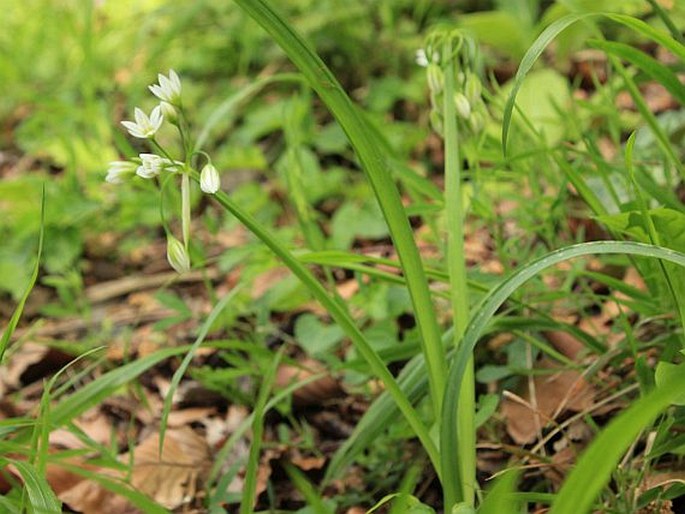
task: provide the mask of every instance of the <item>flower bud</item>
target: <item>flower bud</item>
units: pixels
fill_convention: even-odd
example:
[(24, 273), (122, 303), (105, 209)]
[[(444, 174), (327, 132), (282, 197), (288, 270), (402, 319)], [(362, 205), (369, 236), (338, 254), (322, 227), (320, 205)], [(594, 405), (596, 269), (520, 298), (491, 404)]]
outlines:
[(480, 80), (475, 73), (468, 73), (464, 87), (464, 92), (469, 102), (473, 103), (480, 99), (482, 91), (482, 85)]
[(161, 101), (160, 106), (163, 117), (172, 124), (176, 125), (178, 122), (178, 114), (175, 107), (170, 103), (165, 101)]
[(185, 248), (181, 242), (171, 235), (167, 235), (167, 259), (172, 268), (179, 273), (183, 273), (190, 270), (190, 261), (189, 256)]
[(442, 91), (444, 82), (444, 77), (443, 73), (441, 69), (438, 65), (433, 63), (429, 63), (427, 67), (427, 78), (430, 90), (435, 94), (436, 94)]
[(210, 194), (214, 194), (219, 190), (220, 184), (220, 178), (217, 170), (211, 163), (207, 163), (203, 168), (201, 172), (200, 183), (201, 190), (206, 193)]
[(460, 93), (455, 93), (454, 97), (454, 101), (455, 105), (458, 115), (464, 119), (468, 119), (471, 115), (471, 106), (468, 100), (464, 94)]
[(109, 163), (106, 178), (105, 177), (106, 182), (113, 184), (120, 184), (135, 175), (138, 165), (137, 163), (130, 161), (114, 161)]

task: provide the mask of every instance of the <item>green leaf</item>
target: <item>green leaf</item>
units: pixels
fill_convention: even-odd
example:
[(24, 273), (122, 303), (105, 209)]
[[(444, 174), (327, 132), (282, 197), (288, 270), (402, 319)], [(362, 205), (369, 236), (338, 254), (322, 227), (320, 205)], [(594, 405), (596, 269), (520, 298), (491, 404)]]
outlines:
[(320, 356), (327, 353), (341, 340), (344, 335), (343, 331), (336, 325), (325, 325), (313, 314), (306, 313), (298, 317), (295, 323), (294, 332), (295, 338), (300, 346), (310, 355), (314, 357)]
[[(685, 367), (678, 365), (662, 361), (657, 364), (654, 377), (657, 387), (663, 387), (668, 381), (676, 378), (685, 372)], [(681, 396), (672, 401), (674, 405), (685, 405), (685, 392)]]

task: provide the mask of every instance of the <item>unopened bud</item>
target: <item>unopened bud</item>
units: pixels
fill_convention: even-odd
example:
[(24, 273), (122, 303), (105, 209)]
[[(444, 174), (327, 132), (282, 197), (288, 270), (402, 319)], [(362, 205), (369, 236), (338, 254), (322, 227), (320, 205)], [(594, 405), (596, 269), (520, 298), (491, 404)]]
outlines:
[(458, 115), (464, 119), (468, 119), (471, 115), (471, 106), (468, 100), (464, 94), (460, 93), (455, 93), (454, 97), (454, 101), (455, 105)]
[(433, 63), (429, 63), (427, 67), (427, 78), (430, 90), (435, 94), (436, 94), (442, 91), (444, 82), (444, 77), (443, 73), (441, 69), (438, 65)]
[(167, 259), (172, 268), (179, 273), (183, 273), (190, 270), (190, 260), (187, 251), (181, 242), (170, 234), (167, 237)]
[(161, 101), (160, 104), (161, 111), (165, 119), (171, 123), (176, 125), (178, 121), (178, 114), (175, 107), (170, 103), (166, 101)]
[(214, 194), (219, 190), (220, 184), (220, 178), (217, 170), (211, 163), (207, 163), (203, 168), (201, 172), (200, 183), (201, 190), (206, 193), (210, 194)]
[(480, 99), (482, 91), (482, 85), (480, 80), (475, 73), (469, 73), (466, 79), (464, 88), (464, 92), (469, 102), (473, 103)]

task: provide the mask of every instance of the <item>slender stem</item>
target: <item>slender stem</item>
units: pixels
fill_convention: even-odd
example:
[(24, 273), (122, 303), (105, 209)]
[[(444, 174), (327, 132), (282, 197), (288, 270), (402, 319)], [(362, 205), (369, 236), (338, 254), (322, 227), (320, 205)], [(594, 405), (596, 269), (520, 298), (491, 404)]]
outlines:
[(191, 220), (190, 203), (190, 180), (188, 172), (184, 171), (182, 174), (181, 188), (182, 202), (182, 224), (183, 244), (187, 252), (190, 238), (190, 224)]
[[(213, 196), (219, 203), (269, 248), (282, 261), (329, 313), (333, 319), (351, 340), (360, 354), (367, 362), (372, 371), (382, 382), (404, 416), (410, 426), (419, 439), (431, 462), (439, 475), (440, 458), (435, 444), (427, 428), (394, 377), (387, 368), (377, 353), (371, 346), (344, 308), (333, 298), (306, 267), (265, 228), (251, 216), (231, 201), (229, 197), (223, 191), (219, 191)], [(199, 173), (192, 171), (192, 177), (194, 181), (199, 181)]]
[(414, 307), (414, 313), (421, 338), (422, 350), (427, 360), (431, 397), (436, 418), (440, 418), (447, 368), (441, 343), (441, 335), (422, 262), (397, 188), (392, 177), (388, 156), (383, 153), (372, 130), (330, 70), (303, 38), (275, 11), (267, 0), (234, 0), (239, 6), (268, 31), (306, 78), (342, 127), (351, 143), (371, 184), (388, 226), (405, 274), (409, 293)]
[[(445, 201), (447, 213), (447, 267), (450, 279), (450, 292), (452, 307), (454, 331), (454, 346), (459, 346), (469, 320), (468, 288), (464, 252), (464, 213), (461, 186), (461, 167), (456, 109), (454, 104), (455, 82), (454, 58), (448, 58), (445, 68), (445, 76), (443, 102), (445, 161)], [(474, 420), (475, 412), (473, 359), (471, 359), (463, 376), (460, 397), (460, 411), (458, 415), (458, 455), (448, 456), (459, 459), (461, 471), (460, 495), (457, 486), (444, 484), (445, 496), (445, 508), (450, 509), (457, 501), (463, 501), (472, 506), (474, 502), (476, 460), (475, 427)], [(443, 56), (453, 55), (452, 41), (449, 37), (445, 43)], [(442, 408), (454, 408), (445, 403)], [(445, 476), (445, 481), (449, 481), (451, 477)]]

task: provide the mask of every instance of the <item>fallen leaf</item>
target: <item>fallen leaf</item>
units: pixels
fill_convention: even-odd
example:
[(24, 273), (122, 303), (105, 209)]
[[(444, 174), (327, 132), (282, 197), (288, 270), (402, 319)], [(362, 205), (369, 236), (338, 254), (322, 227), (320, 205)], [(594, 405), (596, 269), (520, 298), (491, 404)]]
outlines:
[[(339, 396), (343, 392), (337, 380), (328, 374), (295, 390), (292, 396), (294, 405), (303, 406), (320, 404), (329, 399)], [(281, 389), (289, 385), (308, 378), (316, 374), (325, 372), (326, 368), (319, 362), (308, 358), (303, 360), (301, 366), (297, 366), (289, 364), (284, 364), (280, 365), (276, 376), (275, 383), (277, 388)]]
[(556, 362), (543, 358), (536, 364), (536, 369), (554, 370), (559, 369), (556, 373), (534, 376), (533, 383), (534, 399), (531, 395), (529, 388), (520, 398), (520, 402), (506, 396), (502, 403), (501, 411), (506, 421), (507, 432), (517, 444), (529, 444), (535, 441), (539, 430), (565, 410), (580, 412), (590, 408), (593, 403), (594, 389), (578, 371), (561, 369)]

